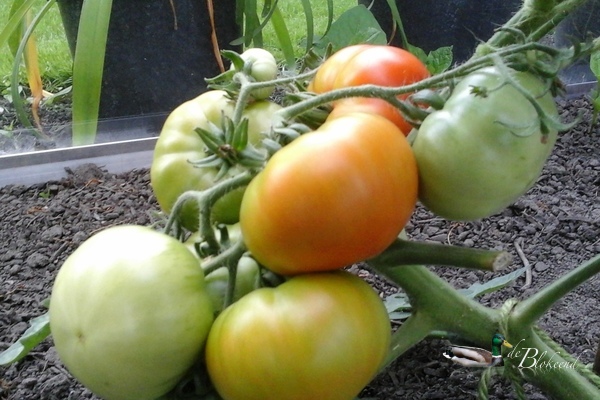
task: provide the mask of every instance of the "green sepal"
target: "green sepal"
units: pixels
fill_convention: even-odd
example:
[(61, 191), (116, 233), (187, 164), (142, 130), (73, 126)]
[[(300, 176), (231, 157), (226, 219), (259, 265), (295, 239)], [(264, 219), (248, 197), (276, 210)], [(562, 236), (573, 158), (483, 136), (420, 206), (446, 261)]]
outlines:
[(417, 104), (423, 104), (431, 107), (437, 110), (442, 109), (444, 105), (446, 100), (439, 92), (429, 89), (425, 89), (411, 95), (410, 98), (411, 101)]
[(199, 127), (194, 130), (200, 137), (203, 142), (211, 153), (219, 155), (220, 151), (220, 147), (225, 144), (224, 140), (216, 136), (215, 133)]
[(248, 143), (248, 129), (249, 121), (247, 118), (243, 118), (240, 122), (233, 130), (233, 136), (231, 142), (233, 149), (237, 152), (241, 152), (247, 147)]

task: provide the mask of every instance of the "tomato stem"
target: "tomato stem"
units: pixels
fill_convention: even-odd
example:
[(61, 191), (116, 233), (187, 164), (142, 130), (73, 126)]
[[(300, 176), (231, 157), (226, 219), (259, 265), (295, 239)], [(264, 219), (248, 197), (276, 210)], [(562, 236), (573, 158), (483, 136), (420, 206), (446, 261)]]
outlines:
[(553, 305), (559, 300), (576, 287), (600, 272), (600, 255), (598, 255), (563, 276), (548, 286), (533, 295), (516, 306), (513, 311), (511, 317), (515, 325), (530, 325), (534, 323)]
[(507, 252), (462, 247), (429, 242), (423, 242), (400, 239), (396, 239), (383, 253), (374, 258), (379, 263), (383, 263), (387, 265), (393, 265), (399, 268), (404, 265), (425, 264), (442, 265), (496, 272), (504, 268), (510, 263), (511, 257)]
[(478, 56), (450, 70), (409, 85), (394, 87), (389, 87), (374, 85), (363, 85), (335, 90), (315, 96), (282, 109), (276, 112), (274, 117), (275, 121), (274, 128), (279, 128), (278, 121), (288, 121), (307, 111), (325, 104), (348, 97), (361, 97), (380, 98), (387, 101), (393, 105), (397, 105), (399, 95), (417, 92), (425, 89), (446, 87), (455, 79), (468, 74), (482, 67), (493, 65), (498, 56), (502, 58), (508, 66), (523, 60), (514, 57), (533, 50), (547, 53), (552, 56), (557, 56), (561, 54), (559, 50), (536, 42), (529, 42), (521, 44), (515, 44), (498, 49), (491, 53)]

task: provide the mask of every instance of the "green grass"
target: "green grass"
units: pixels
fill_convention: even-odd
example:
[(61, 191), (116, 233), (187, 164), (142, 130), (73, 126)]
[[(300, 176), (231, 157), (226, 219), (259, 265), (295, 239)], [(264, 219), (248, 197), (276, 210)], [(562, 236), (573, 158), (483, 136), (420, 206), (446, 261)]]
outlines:
[[(40, 71), (44, 79), (46, 86), (50, 86), (51, 91), (61, 88), (71, 76), (72, 68), (72, 61), (58, 9), (55, 4), (42, 20), (38, 26), (35, 32), (39, 56)], [(7, 43), (0, 48), (0, 85), (4, 86), (8, 85), (9, 78), (12, 72), (13, 64), (13, 57)], [(0, 26), (4, 26), (9, 14), (12, 0), (0, 0)], [(47, 0), (38, 0), (32, 13), (33, 17)], [(21, 77), (25, 76), (24, 69), (22, 69)]]
[[(46, 87), (50, 90), (56, 90), (62, 88), (68, 81), (72, 74), (72, 62), (58, 9), (55, 4), (38, 26), (36, 30), (36, 38), (38, 46), (40, 68)], [(306, 23), (301, 0), (285, 0), (278, 3), (287, 25), (293, 43), (296, 47), (296, 54), (299, 56), (303, 54), (304, 46), (303, 40), (306, 34)], [(313, 10), (315, 26), (315, 35), (322, 35), (327, 23), (327, 3), (323, 0), (310, 0)], [(0, 48), (0, 86), (7, 87), (13, 64), (13, 58), (7, 44)], [(264, 38), (264, 47), (273, 52), (278, 60), (283, 58), (274, 32), (269, 24), (263, 32)], [(357, 4), (356, 0), (334, 0), (334, 19), (344, 11)], [(0, 26), (3, 26), (8, 17), (12, 0), (0, 0)], [(47, 0), (38, 0), (33, 15), (34, 15)], [(21, 74), (23, 81), (25, 75), (23, 69)]]

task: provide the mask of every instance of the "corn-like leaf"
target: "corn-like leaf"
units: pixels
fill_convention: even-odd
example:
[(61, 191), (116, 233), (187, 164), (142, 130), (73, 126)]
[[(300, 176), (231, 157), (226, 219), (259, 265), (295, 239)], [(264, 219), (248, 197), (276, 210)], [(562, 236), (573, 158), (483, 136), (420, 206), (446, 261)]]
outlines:
[(406, 36), (403, 26), (403, 24), (397, 5), (395, 0), (387, 0), (387, 2), (391, 12), (396, 26), (399, 31), (402, 41), (402, 45), (404, 49), (409, 49), (409, 43)]
[(289, 32), (287, 28), (286, 24), (279, 7), (275, 6), (271, 19), (272, 26), (279, 41), (281, 50), (282, 50), (288, 69), (295, 70), (295, 58), (294, 47), (291, 40)]
[[(0, 32), (0, 46), (7, 42), (11, 36), (21, 25), (21, 21), (23, 17), (31, 7), (36, 0), (15, 0), (13, 3), (13, 7), (14, 13), (11, 9), (11, 15), (3, 29)], [(21, 6), (15, 7), (15, 4), (20, 4), (18, 3), (22, 2)]]
[(314, 38), (314, 19), (311, 5), (310, 0), (302, 0), (302, 4), (305, 16), (306, 22), (306, 30), (307, 34), (306, 41), (306, 53), (308, 53), (313, 46)]
[(74, 146), (90, 144), (94, 143), (98, 125), (99, 106), (107, 36), (112, 6), (112, 0), (84, 0), (82, 7), (73, 67), (73, 142)]

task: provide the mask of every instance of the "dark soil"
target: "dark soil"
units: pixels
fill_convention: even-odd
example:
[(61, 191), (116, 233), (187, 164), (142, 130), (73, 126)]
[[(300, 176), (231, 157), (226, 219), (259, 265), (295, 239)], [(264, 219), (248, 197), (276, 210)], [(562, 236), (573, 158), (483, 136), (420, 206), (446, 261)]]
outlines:
[[(600, 130), (597, 124), (589, 133), (591, 116), (589, 103), (583, 99), (575, 99), (561, 105), (564, 120), (572, 120), (580, 111), (584, 112), (582, 122), (561, 135), (555, 149), (536, 186), (514, 204), (498, 215), (471, 223), (448, 222), (419, 207), (407, 229), (412, 238), (472, 247), (503, 249), (514, 255), (512, 270), (522, 265), (515, 249), (515, 242), (521, 239), (524, 254), (532, 266), (533, 283), (524, 290), (522, 277), (501, 291), (481, 297), (481, 303), (498, 308), (508, 298), (524, 299), (566, 272), (600, 252)], [(150, 225), (158, 208), (150, 188), (148, 170), (136, 170), (120, 175), (109, 174), (95, 165), (76, 168), (65, 180), (27, 187), (11, 186), (0, 189), (0, 243), (4, 244), (0, 257), (0, 350), (5, 349), (25, 331), (29, 320), (46, 310), (39, 304), (49, 296), (54, 276), (64, 260), (83, 241), (93, 233), (109, 226), (128, 223)], [(382, 399), (476, 399), (480, 371), (453, 365), (441, 356), (446, 344), (436, 338), (423, 342), (402, 356), (363, 391), (360, 397)], [(93, 399), (92, 394), (74, 381), (57, 357), (52, 341), (48, 338), (20, 363), (0, 368), (0, 399), (22, 400), (35, 399)], [(541, 327), (583, 363), (592, 363), (600, 337), (600, 278), (596, 277), (582, 285), (551, 309), (540, 321)], [(459, 288), (491, 279), (494, 274), (435, 267), (436, 271)], [(354, 269), (384, 295), (395, 293), (395, 288), (372, 275), (366, 268), (354, 265)], [(491, 399), (516, 399), (510, 384), (497, 378), (489, 391)], [(535, 388), (526, 385), (527, 396), (531, 399), (551, 399), (552, 393), (543, 394)]]

